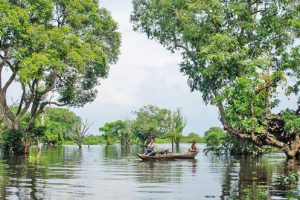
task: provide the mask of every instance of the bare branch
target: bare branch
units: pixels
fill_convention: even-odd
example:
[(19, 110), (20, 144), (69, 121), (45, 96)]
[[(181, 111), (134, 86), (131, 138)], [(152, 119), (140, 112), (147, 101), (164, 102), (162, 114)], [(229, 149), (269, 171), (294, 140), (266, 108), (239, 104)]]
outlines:
[[(80, 126), (74, 126), (69, 132), (65, 132), (66, 135), (81, 148), (81, 145), (85, 137), (87, 132), (92, 125), (94, 123), (88, 123), (87, 120), (84, 122), (80, 122)], [(76, 135), (75, 137), (72, 133), (73, 131)]]

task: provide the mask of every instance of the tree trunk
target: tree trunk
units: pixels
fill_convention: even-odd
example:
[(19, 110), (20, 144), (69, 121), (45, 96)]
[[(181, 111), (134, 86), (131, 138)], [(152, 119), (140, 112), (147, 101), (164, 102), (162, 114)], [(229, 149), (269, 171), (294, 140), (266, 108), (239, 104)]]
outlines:
[(285, 153), (287, 157), (287, 159), (294, 159), (298, 157), (299, 157), (300, 142), (300, 138), (298, 134), (295, 139), (296, 140), (293, 140), (289, 146), (285, 151)]
[(22, 154), (26, 155), (30, 153), (31, 142), (29, 141), (25, 141), (23, 142), (22, 151), (19, 153)]

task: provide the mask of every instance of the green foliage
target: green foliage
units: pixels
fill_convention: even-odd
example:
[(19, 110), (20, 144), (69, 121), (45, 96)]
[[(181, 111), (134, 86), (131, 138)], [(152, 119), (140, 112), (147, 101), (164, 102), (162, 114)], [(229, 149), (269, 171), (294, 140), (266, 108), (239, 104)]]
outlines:
[(266, 153), (272, 150), (266, 147), (258, 147), (251, 142), (249, 141), (244, 141), (233, 136), (223, 131), (221, 128), (217, 127), (212, 127), (207, 131), (206, 130), (205, 135), (204, 140), (207, 145), (205, 149), (204, 150), (205, 153), (212, 152), (218, 154), (225, 153), (229, 153), (235, 155), (240, 155), (238, 154), (247, 155), (255, 155), (259, 154)]
[(204, 138), (200, 137), (197, 133), (189, 133), (188, 136), (182, 136), (181, 141), (183, 143), (190, 143), (194, 142), (199, 143), (204, 143)]
[[(117, 61), (120, 47), (120, 34), (117, 30), (117, 24), (106, 9), (99, 7), (99, 2), (94, 0), (80, 0), (60, 1), (52, 0), (34, 1), (26, 0), (22, 1), (0, 0), (0, 76), (8, 75), (7, 79), (3, 80), (0, 90), (0, 106), (5, 110), (4, 114), (5, 128), (18, 131), (24, 128), (23, 133), (27, 133), (34, 128), (36, 120), (48, 105), (79, 107), (94, 100), (97, 93), (96, 86), (100, 85), (100, 80), (108, 76), (109, 66)], [(17, 113), (13, 111), (7, 104), (7, 91), (13, 83), (17, 84), (21, 90), (19, 97)], [(27, 112), (29, 117), (25, 126), (21, 127), (20, 121)], [(52, 141), (61, 139), (53, 138), (47, 138)], [(55, 128), (56, 124), (51, 124), (51, 129)]]
[(115, 142), (120, 141), (122, 145), (127, 145), (132, 144), (134, 140), (134, 136), (131, 129), (132, 125), (132, 122), (128, 120), (129, 121), (125, 121), (119, 120), (113, 122), (107, 123), (102, 127), (100, 129), (101, 132), (105, 132), (104, 133), (103, 137), (108, 145), (114, 144)]
[(13, 152), (17, 153), (21, 152), (23, 147), (22, 142), (22, 132), (13, 130), (6, 130), (2, 132), (2, 140), (1, 145), (3, 150), (8, 153), (12, 151)]
[(105, 143), (104, 139), (102, 137), (95, 135), (89, 135), (85, 137), (83, 141), (83, 144), (88, 145), (92, 145), (101, 144)]
[[(180, 66), (181, 72), (188, 77), (188, 84), (192, 90), (200, 91), (204, 102), (217, 106), (220, 112), (220, 119), (227, 131), (232, 134), (238, 135), (242, 138), (249, 139), (249, 135), (255, 135), (252, 139), (257, 145), (272, 145), (283, 148), (280, 144), (272, 141), (276, 140), (287, 144), (291, 138), (284, 138), (279, 135), (284, 134), (291, 129), (294, 134), (299, 134), (299, 112), (291, 111), (289, 115), (285, 114), (284, 133), (275, 132), (273, 128), (268, 128), (271, 117), (277, 115), (271, 111), (278, 107), (280, 91), (284, 90), (287, 97), (293, 94), (299, 95), (300, 85), (300, 54), (299, 35), (299, 23), (300, 19), (299, 10), (300, 5), (299, 1), (288, 1), (284, 0), (274, 1), (265, 0), (256, 2), (243, 0), (237, 1), (232, 0), (226, 1), (208, 1), (196, 0), (192, 1), (178, 0), (133, 0), (134, 9), (131, 18), (134, 30), (145, 33), (151, 39), (156, 40), (172, 52), (179, 51), (182, 55), (183, 60)], [(265, 134), (268, 137), (260, 137)]]
[(141, 107), (138, 111), (134, 111), (135, 117), (133, 120), (128, 120), (124, 121), (120, 120), (108, 123), (107, 123), (99, 130), (104, 133), (103, 137), (108, 145), (118, 142), (125, 145), (129, 144), (138, 143), (145, 144), (151, 137), (160, 138), (164, 142), (170, 139), (178, 145), (182, 136), (182, 132), (186, 124), (186, 121), (182, 115), (180, 109), (176, 109), (173, 113), (171, 110), (159, 108), (159, 107), (151, 105)]
[(98, 7), (98, 2), (91, 0), (85, 1), (73, 0), (69, 2), (47, 0), (42, 2), (34, 3), (29, 1), (19, 2), (2, 0), (0, 8), (2, 16), (0, 24), (1, 30), (1, 51), (12, 49), (11, 53), (15, 63), (20, 63), (17, 69), (18, 81), (25, 85), (31, 84), (33, 80), (37, 81), (39, 85), (38, 91), (42, 93), (49, 86), (54, 86), (53, 83), (56, 82), (55, 89), (60, 95), (59, 102), (76, 106), (80, 106), (94, 99), (96, 92), (93, 88), (98, 84), (98, 78), (106, 78), (108, 71), (108, 64), (116, 62), (119, 53), (120, 39), (120, 34), (116, 31), (117, 25), (106, 9)]
[(230, 199), (233, 200), (238, 200), (242, 199), (245, 200), (262, 199), (271, 199), (267, 189), (264, 187), (260, 185), (256, 185), (258, 186), (255, 189), (251, 188), (236, 189), (236, 191), (233, 191), (233, 195), (230, 195)]
[(151, 137), (156, 137), (163, 138), (168, 137), (169, 131), (169, 126), (171, 114), (171, 111), (170, 111), (166, 109), (160, 109), (159, 107), (151, 105), (146, 105), (148, 106), (144, 106), (137, 111), (135, 113), (136, 117), (133, 124), (133, 128), (134, 134), (138, 137), (140, 141), (145, 142)]
[(223, 151), (222, 146), (223, 143), (224, 145), (224, 141), (227, 134), (220, 128), (216, 127), (212, 127), (212, 128), (205, 132), (204, 140), (207, 145), (204, 151), (206, 152), (210, 152), (210, 151), (218, 153), (220, 153)]
[(285, 127), (286, 131), (292, 131), (290, 130), (294, 129), (298, 130), (299, 133), (300, 127), (300, 117), (295, 116), (293, 111), (289, 110), (287, 110), (283, 112), (282, 115), (283, 121), (284, 119)]
[(170, 143), (170, 138), (156, 138), (155, 141), (155, 143), (162, 144)]
[(297, 187), (297, 186), (299, 179), (297, 171), (293, 171), (295, 172), (291, 172), (288, 176), (281, 176), (277, 178), (276, 179), (276, 185), (282, 188), (287, 189), (293, 188)]
[(170, 119), (169, 136), (171, 138), (172, 142), (176, 142), (174, 143), (178, 146), (180, 141), (182, 137), (182, 133), (184, 128), (186, 125), (186, 121), (182, 115), (181, 110), (178, 108), (177, 107), (176, 111), (172, 112)]
[(62, 143), (65, 139), (65, 133), (69, 132), (76, 125), (81, 122), (81, 119), (73, 112), (65, 108), (50, 108), (43, 114), (45, 126), (45, 133), (43, 137), (42, 138), (42, 142), (49, 144), (62, 144)]

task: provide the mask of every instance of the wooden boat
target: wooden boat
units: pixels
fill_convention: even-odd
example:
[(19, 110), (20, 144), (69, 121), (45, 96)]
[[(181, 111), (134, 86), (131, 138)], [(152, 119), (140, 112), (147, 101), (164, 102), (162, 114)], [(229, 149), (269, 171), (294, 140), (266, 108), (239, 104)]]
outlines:
[(184, 153), (168, 153), (160, 154), (158, 153), (152, 156), (145, 156), (142, 154), (138, 154), (138, 157), (142, 159), (143, 161), (154, 160), (164, 160), (181, 159), (194, 159), (198, 152), (188, 152)]

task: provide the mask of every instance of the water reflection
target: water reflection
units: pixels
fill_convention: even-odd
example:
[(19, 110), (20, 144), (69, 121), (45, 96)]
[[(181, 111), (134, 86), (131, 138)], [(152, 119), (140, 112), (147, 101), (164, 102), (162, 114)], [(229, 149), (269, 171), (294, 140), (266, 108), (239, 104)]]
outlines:
[(274, 157), (275, 159), (271, 157), (266, 156), (253, 158), (254, 157), (249, 157), (240, 156), (231, 159), (227, 166), (226, 170), (224, 174), (224, 178), (222, 186), (222, 192), (221, 199), (272, 199), (276, 197), (278, 199), (289, 199), (293, 198), (295, 199), (299, 199), (298, 189), (294, 187), (294, 190), (286, 190), (282, 188), (277, 188), (276, 182), (276, 178), (280, 176), (285, 176), (289, 175), (293, 171), (299, 171), (299, 165), (295, 163), (291, 164), (293, 165), (287, 163), (284, 159), (278, 160), (278, 157)]
[(144, 162), (140, 161), (138, 167), (138, 171), (140, 172), (140, 176), (137, 177), (137, 180), (142, 183), (180, 183), (183, 172), (183, 168), (182, 164), (178, 163), (175, 163), (171, 161), (160, 161)]
[[(299, 162), (286, 162), (283, 154), (271, 154), (256, 158), (246, 157), (234, 157), (226, 156), (218, 157), (211, 155), (206, 156), (200, 152), (194, 160), (141, 162), (136, 155), (143, 150), (137, 146), (124, 146), (116, 145), (102, 146), (83, 146), (81, 151), (75, 146), (71, 146), (44, 148), (41, 152), (33, 150), (28, 157), (6, 157), (2, 155), (0, 159), (0, 199), (129, 199), (184, 199), (188, 198), (199, 199), (299, 199), (299, 183), (295, 188), (285, 187), (280, 187), (274, 183), (279, 176), (288, 175), (292, 172), (299, 172)], [(189, 145), (182, 145), (179, 151), (185, 151)], [(161, 148), (169, 148), (163, 144)]]

